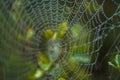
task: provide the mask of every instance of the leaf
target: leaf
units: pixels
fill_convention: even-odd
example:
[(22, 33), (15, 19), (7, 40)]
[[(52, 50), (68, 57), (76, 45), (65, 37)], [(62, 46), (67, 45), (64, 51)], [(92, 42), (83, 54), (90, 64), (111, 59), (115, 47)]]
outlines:
[(99, 4), (98, 6), (98, 3), (94, 2), (89, 3), (91, 2), (86, 2), (85, 5), (87, 9), (88, 12), (95, 12), (95, 10), (97, 10), (101, 11), (102, 9)]
[(54, 33), (51, 29), (47, 29), (44, 33), (46, 39), (48, 40), (52, 38)]
[(44, 64), (46, 64), (50, 62), (50, 60), (48, 56), (42, 53), (40, 53), (39, 56), (39, 61), (40, 61)]
[[(10, 76), (14, 76), (14, 79), (12, 78), (14, 80), (19, 79), (17, 78), (23, 78), (19, 80), (25, 80), (25, 77), (23, 77), (25, 76), (29, 76), (27, 75), (32, 71), (33, 71), (34, 68), (35, 70), (35, 65), (31, 62), (33, 61), (28, 61), (28, 60), (24, 58), (26, 57), (20, 54), (22, 53), (17, 52), (14, 50), (13, 52), (9, 51), (10, 52), (10, 56), (9, 54), (8, 59), (7, 58), (4, 64), (5, 71), (5, 75), (3, 76), (7, 76), (5, 77), (10, 78)], [(19, 76), (21, 73), (22, 75), (24, 71), (25, 72), (24, 75), (24, 76), (22, 76), (20, 77)], [(30, 69), (27, 71), (24, 69), (26, 68)]]
[(18, 10), (21, 4), (22, 4), (20, 0), (18, 0), (14, 2), (13, 7), (14, 10)]
[(59, 80), (66, 80), (62, 77), (61, 77), (59, 78), (57, 79)]
[(63, 71), (65, 72), (61, 72), (61, 76), (65, 78), (67, 78), (68, 75), (67, 72)]
[(71, 59), (71, 61), (84, 63), (90, 63), (90, 56), (89, 55), (85, 55), (76, 54), (72, 55), (70, 59)]
[(44, 54), (42, 52), (39, 56), (38, 63), (41, 68), (46, 71), (47, 70), (48, 70), (52, 63), (52, 60), (49, 58), (50, 57)]
[(74, 38), (78, 37), (79, 33), (78, 31), (81, 31), (82, 26), (79, 24), (74, 24), (71, 28), (71, 30), (73, 37), (76, 37)]
[(120, 56), (117, 54), (115, 57), (115, 62), (118, 68), (119, 66), (120, 68)]
[(43, 73), (40, 69), (37, 69), (34, 75), (34, 78), (37, 79), (41, 77)]
[(120, 55), (118, 54), (117, 54), (114, 59), (115, 64), (111, 63), (113, 62), (108, 62), (108, 64), (117, 69), (120, 71)]
[(34, 71), (29, 72), (27, 77), (28, 79), (29, 80), (35, 80), (34, 73), (35, 75), (36, 70), (32, 70)]
[(108, 64), (115, 68), (117, 67), (111, 62), (108, 62)]
[(87, 53), (88, 52), (89, 48), (88, 44), (76, 44), (78, 45), (73, 45), (70, 51), (71, 52), (74, 54), (74, 53), (83, 54)]
[(24, 38), (21, 34), (17, 34), (16, 37), (17, 40), (23, 40)]
[(56, 32), (57, 33), (53, 34), (57, 36), (53, 38), (59, 38), (63, 37), (66, 32), (68, 29), (68, 23), (66, 22), (62, 22), (62, 24), (61, 22), (56, 30)]
[(16, 13), (15, 12), (11, 12), (12, 19), (15, 21), (17, 21), (18, 18)]
[(88, 44), (83, 44), (81, 47), (82, 54), (83, 53), (87, 53), (89, 51), (89, 47)]
[[(72, 74), (73, 72), (74, 74), (76, 78), (76, 80), (80, 80), (79, 79), (83, 80), (87, 80), (89, 76), (88, 75), (88, 71), (86, 71), (82, 66), (81, 68), (81, 63), (79, 63), (81, 62), (77, 63), (73, 61), (70, 61), (69, 65), (67, 69), (68, 70), (70, 70), (66, 73), (72, 72)], [(75, 73), (74, 72), (77, 71), (77, 73)], [(77, 69), (79, 68), (79, 70), (76, 70)], [(68, 76), (69, 76), (69, 75), (68, 74)]]
[(67, 6), (66, 5), (65, 10), (66, 12), (70, 12), (71, 10), (71, 8)]
[(87, 38), (88, 33), (87, 28), (86, 30), (84, 25), (81, 25), (77, 23), (78, 24), (74, 24), (71, 28), (72, 38), (75, 40), (79, 40), (77, 39), (81, 40), (81, 43), (85, 42)]
[(28, 40), (32, 38), (34, 34), (34, 30), (30, 27), (26, 32), (26, 34), (25, 39)]

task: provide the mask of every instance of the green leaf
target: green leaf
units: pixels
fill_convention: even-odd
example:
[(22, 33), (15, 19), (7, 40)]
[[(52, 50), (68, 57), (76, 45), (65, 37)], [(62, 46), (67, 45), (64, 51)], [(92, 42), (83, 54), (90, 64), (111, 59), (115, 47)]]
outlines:
[(120, 55), (118, 53), (116, 56), (115, 54), (114, 63), (116, 64), (111, 63), (113, 62), (108, 62), (108, 64), (117, 69), (120, 71)]
[(87, 27), (86, 29), (85, 26), (80, 24), (74, 24), (71, 28), (72, 38), (75, 40), (80, 40), (82, 42), (79, 44), (83, 44), (87, 39), (88, 33)]
[(111, 62), (108, 62), (109, 65), (115, 68), (117, 67)]
[(73, 55), (72, 55), (70, 59), (71, 59), (71, 61), (84, 63), (90, 63), (90, 56), (86, 55), (75, 54)]
[(101, 9), (100, 5), (97, 4), (99, 3), (93, 2), (89, 3), (91, 2), (86, 2), (85, 5), (86, 7), (88, 12), (95, 12), (95, 10), (96, 10), (102, 11), (102, 7)]
[(17, 34), (16, 37), (17, 40), (22, 41), (24, 40), (24, 36), (20, 35), (22, 34)]
[(54, 33), (51, 29), (47, 29), (44, 33), (46, 39), (48, 40), (52, 38), (54, 34)]
[(64, 36), (64, 35), (68, 29), (68, 23), (67, 22), (64, 22), (60, 23), (56, 30), (56, 33), (53, 35), (55, 35), (54, 40), (56, 38), (60, 38)]
[(115, 57), (115, 62), (118, 68), (119, 66), (120, 68), (120, 56), (117, 54)]
[(13, 9), (16, 10), (18, 10), (21, 4), (22, 4), (20, 0), (16, 0), (13, 5)]
[(76, 44), (78, 45), (73, 45), (70, 51), (71, 52), (74, 54), (74, 53), (83, 54), (87, 53), (88, 52), (89, 48), (88, 44)]
[(38, 62), (39, 66), (44, 70), (46, 70), (44, 71), (48, 70), (52, 63), (52, 61), (48, 55), (41, 53), (40, 52), (38, 59), (39, 57)]
[(34, 30), (31, 28), (29, 28), (26, 32), (25, 40), (26, 38), (26, 40), (30, 40), (33, 36), (34, 34)]
[(37, 69), (34, 75), (34, 78), (37, 79), (41, 77), (43, 73), (40, 69)]
[(70, 12), (71, 10), (71, 8), (67, 6), (66, 5), (65, 10), (66, 12)]
[(61, 77), (59, 78), (57, 79), (59, 80), (66, 80), (62, 77)]

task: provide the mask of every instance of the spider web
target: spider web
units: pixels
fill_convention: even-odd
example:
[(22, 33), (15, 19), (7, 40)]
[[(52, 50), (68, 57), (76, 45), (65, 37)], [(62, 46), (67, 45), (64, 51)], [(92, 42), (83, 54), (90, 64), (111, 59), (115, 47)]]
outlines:
[[(97, 62), (102, 46), (104, 46), (104, 41), (112, 30), (120, 28), (120, 22), (119, 24), (120, 16), (120, 7), (119, 0), (110, 0), (110, 4), (112, 5), (108, 5), (108, 0), (1, 0), (0, 3), (0, 70), (1, 74), (0, 79), (11, 80), (27, 80), (27, 77), (29, 73), (39, 67), (38, 62), (38, 54), (47, 50), (45, 45), (49, 45), (48, 41), (45, 41), (43, 36), (46, 30), (50, 29), (55, 32), (59, 24), (65, 21), (69, 22), (68, 23), (68, 29), (63, 37), (52, 42), (50, 40), (50, 46), (55, 43), (55, 42), (59, 44), (58, 47), (62, 52), (63, 54), (58, 56), (53, 59), (54, 64), (54, 68), (47, 71), (46, 70), (45, 76), (44, 76), (39, 80), (45, 80), (49, 79), (50, 80), (55, 80), (62, 76), (61, 75), (65, 73), (70, 76), (65, 77), (68, 80), (88, 80), (92, 77), (92, 73), (94, 66)], [(117, 34), (118, 38), (115, 38), (114, 42), (111, 46), (109, 50), (106, 54), (101, 61), (104, 61), (104, 57), (105, 58), (113, 51), (117, 53), (120, 53), (119, 41), (119, 34)], [(20, 37), (19, 34), (25, 35), (28, 29), (32, 29), (35, 33), (31, 40), (27, 42), (17, 40), (15, 36)], [(78, 31), (74, 32), (78, 34), (77, 39), (73, 38), (73, 34), (71, 30), (74, 29), (74, 28), (75, 23), (76, 24), (82, 25), (82, 29)], [(78, 56), (79, 61), (73, 65), (73, 64), (70, 60), (72, 56)], [(86, 50), (82, 49), (82, 47), (87, 45), (88, 49)], [(110, 11), (113, 9), (114, 10), (110, 13), (109, 11), (109, 7), (106, 5), (110, 6), (111, 10)], [(87, 61), (83, 62), (81, 58), (88, 59)], [(116, 45), (115, 49), (113, 50), (114, 45)], [(52, 54), (50, 54), (51, 57), (55, 56)], [(112, 73), (109, 75), (112, 76), (113, 72), (111, 71)], [(11, 57), (13, 56), (18, 56), (16, 57)], [(56, 58), (58, 59), (56, 63)]]

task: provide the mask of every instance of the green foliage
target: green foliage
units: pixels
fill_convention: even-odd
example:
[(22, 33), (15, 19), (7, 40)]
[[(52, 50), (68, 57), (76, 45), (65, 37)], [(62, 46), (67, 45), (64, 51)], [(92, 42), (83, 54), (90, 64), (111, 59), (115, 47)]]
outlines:
[(33, 29), (31, 27), (27, 29), (25, 33), (25, 34), (18, 33), (16, 36), (16, 40), (17, 40), (21, 42), (27, 42), (31, 41), (31, 40), (35, 33)]
[(71, 56), (70, 59), (71, 61), (75, 62), (86, 63), (90, 63), (91, 60), (89, 55), (84, 55), (86, 54), (81, 55), (79, 54), (75, 54)]
[(74, 44), (71, 49), (70, 51), (74, 54), (75, 53), (82, 54), (86, 54), (88, 52), (89, 48), (88, 44), (84, 44), (80, 43), (82, 44), (78, 43), (76, 45)]
[(12, 18), (16, 23), (19, 18), (20, 17), (22, 17), (23, 16), (21, 12), (20, 10), (19, 12), (20, 7), (22, 4), (23, 3), (19, 0), (17, 0), (13, 3), (12, 7), (13, 11), (10, 12), (12, 13), (10, 13), (12, 17)]
[(33, 71), (28, 73), (28, 80), (34, 80), (38, 79), (42, 76), (43, 72), (42, 70), (38, 69), (37, 69)]
[(64, 22), (60, 23), (56, 30), (56, 32), (54, 36), (54, 38), (62, 38), (68, 29), (68, 23), (67, 22)]
[(58, 26), (54, 32), (50, 29), (45, 30), (44, 35), (47, 40), (54, 39), (55, 40), (63, 37), (65, 34), (68, 28), (68, 23), (66, 22), (61, 22)]
[(67, 12), (71, 12), (71, 8), (67, 6), (65, 8), (66, 13)]
[(59, 80), (66, 80), (62, 77), (61, 77), (59, 78), (57, 79)]
[(26, 32), (25, 39), (26, 41), (31, 39), (34, 35), (35, 33), (33, 29), (31, 28), (29, 28)]
[(47, 71), (50, 67), (52, 64), (52, 59), (49, 57), (50, 56), (43, 53), (40, 53), (38, 59), (39, 57), (38, 62), (38, 63), (42, 70)]
[[(72, 56), (70, 57), (71, 61), (85, 63), (89, 63), (90, 62), (90, 58), (89, 55), (86, 55), (89, 50), (89, 47), (87, 43), (86, 43), (88, 32), (88, 30), (83, 28), (86, 26), (78, 24), (74, 24), (71, 28), (72, 37), (75, 41), (75, 42), (72, 46), (70, 52), (71, 54), (72, 52)], [(76, 42), (79, 41), (80, 40), (80, 42)]]
[(16, 11), (19, 10), (20, 7), (22, 3), (20, 0), (16, 0), (13, 4), (12, 8)]
[(85, 4), (86, 7), (85, 7), (89, 13), (92, 12), (92, 13), (96, 12), (97, 9), (99, 12), (102, 11), (102, 7), (100, 5), (99, 6), (97, 2), (91, 2), (91, 3), (86, 1)]
[[(23, 58), (21, 54), (16, 52), (16, 54), (15, 51), (13, 51), (14, 53), (10, 53), (9, 57), (8, 58), (5, 62), (4, 67), (4, 77), (5, 75), (7, 80), (8, 78), (9, 80), (10, 76), (14, 76), (15, 77), (10, 77), (13, 79), (11, 80), (22, 79), (26, 80), (27, 78), (27, 74), (28, 74), (34, 70), (31, 68), (35, 68), (35, 65), (31, 64), (33, 63), (25, 59), (25, 58), (24, 56)], [(23, 74), (24, 71), (26, 71), (26, 74), (23, 76), (18, 74)], [(28, 72), (28, 69), (32, 69), (30, 70)]]
[(54, 35), (54, 33), (51, 29), (47, 29), (44, 33), (46, 39), (48, 40), (52, 39), (53, 35)]
[(76, 40), (80, 40), (81, 44), (83, 44), (87, 39), (88, 32), (87, 27), (82, 24), (79, 24), (78, 23), (74, 24), (71, 28), (71, 31), (73, 39)]
[(114, 62), (109, 61), (111, 62), (108, 62), (109, 65), (120, 71), (120, 55), (118, 54), (117, 54), (114, 59)]

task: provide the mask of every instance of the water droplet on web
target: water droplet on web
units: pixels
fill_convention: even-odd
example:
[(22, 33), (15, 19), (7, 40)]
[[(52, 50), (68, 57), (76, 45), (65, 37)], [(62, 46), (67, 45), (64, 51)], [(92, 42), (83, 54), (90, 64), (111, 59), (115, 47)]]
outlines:
[(110, 28), (112, 31), (115, 27), (116, 26), (111, 26)]

